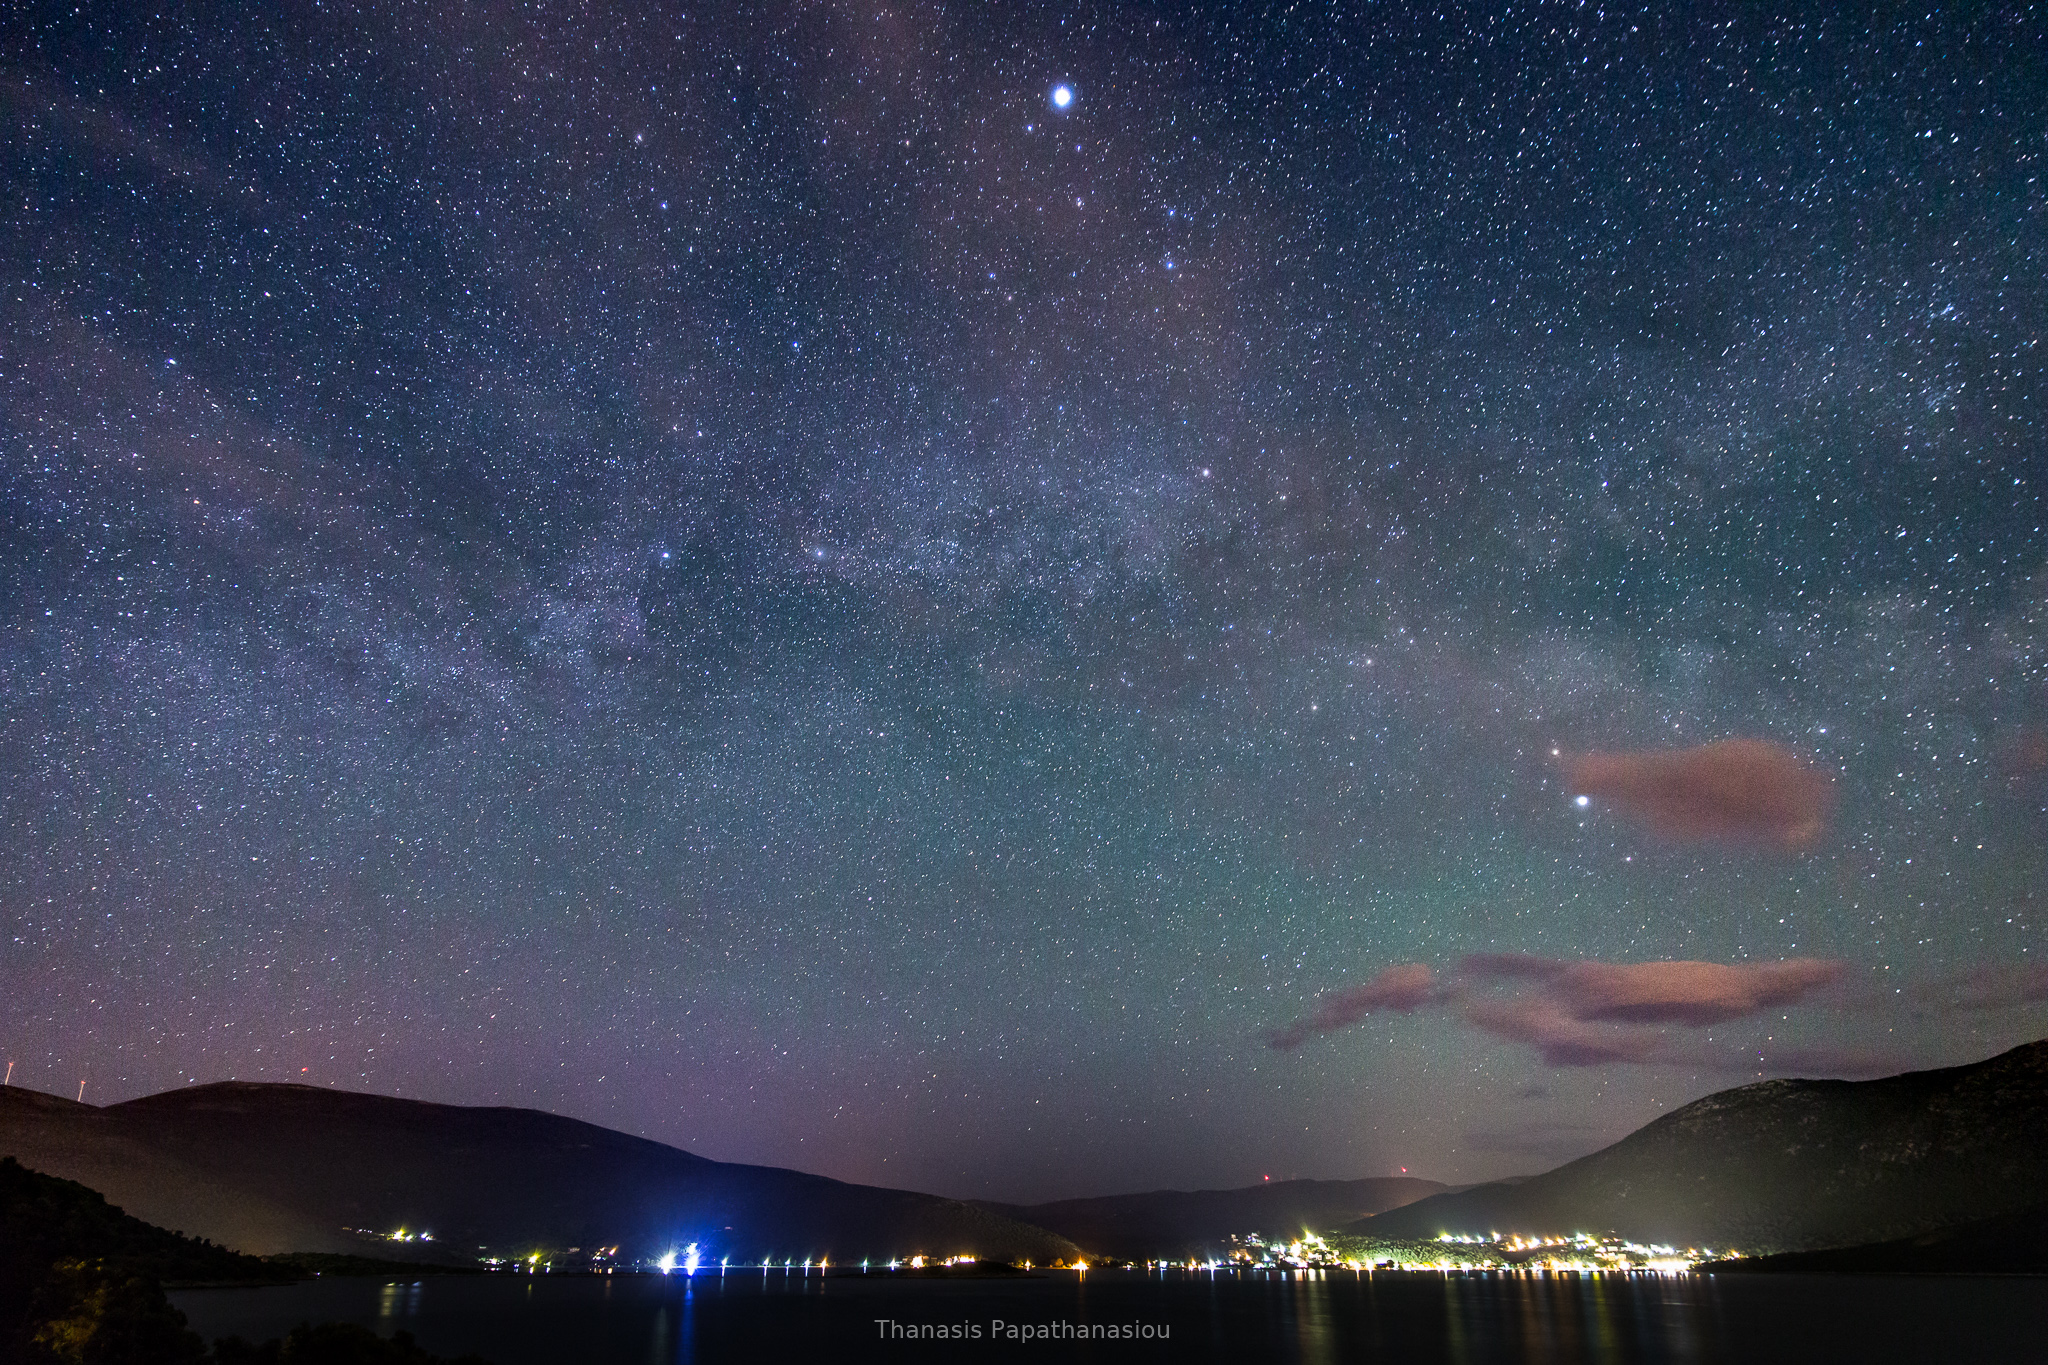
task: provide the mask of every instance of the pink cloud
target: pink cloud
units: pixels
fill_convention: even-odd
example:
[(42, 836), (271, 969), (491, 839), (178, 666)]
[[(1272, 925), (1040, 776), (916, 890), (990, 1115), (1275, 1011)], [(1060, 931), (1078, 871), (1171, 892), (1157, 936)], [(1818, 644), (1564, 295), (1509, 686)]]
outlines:
[(1538, 994), (1480, 1000), (1467, 1005), (1465, 1016), (1470, 1023), (1495, 1036), (1535, 1048), (1546, 1065), (1559, 1068), (1630, 1064), (1661, 1064), (1716, 1072), (1761, 1074), (1767, 1072), (1858, 1078), (1896, 1074), (1910, 1066), (1910, 1059), (1899, 1052), (1824, 1046), (1768, 1045), (1761, 1049), (1675, 1040), (1662, 1029), (1590, 1020), (1577, 1016), (1553, 998)]
[(1662, 1034), (1649, 1030), (1586, 1022), (1574, 1016), (1555, 999), (1539, 992), (1522, 996), (1482, 1000), (1471, 1003), (1465, 1010), (1465, 1019), (1492, 1035), (1536, 1047), (1546, 1064), (1555, 1067), (1585, 1067), (1620, 1062), (1652, 1062), (1663, 1045)]
[(1589, 753), (1566, 760), (1567, 783), (1578, 793), (1598, 797), (1661, 837), (1682, 842), (1706, 840), (1769, 846), (1790, 853), (1812, 847), (1823, 835), (1834, 807), (1833, 779), (1784, 747), (1761, 739), (1732, 739), (1689, 749), (1640, 752)]
[(1343, 1028), (1376, 1011), (1391, 1010), (1407, 1014), (1437, 999), (1436, 977), (1431, 968), (1424, 964), (1403, 964), (1387, 968), (1362, 985), (1324, 996), (1313, 1013), (1270, 1036), (1269, 1044), (1279, 1050), (1292, 1050), (1313, 1036)]
[(1699, 1028), (1797, 1002), (1841, 978), (1845, 969), (1841, 962), (1815, 959), (1795, 959), (1776, 962), (1727, 964), (1698, 961), (1668, 961), (1627, 964), (1584, 962), (1570, 966), (1546, 982), (1543, 989), (1579, 1020), (1645, 1024), (1669, 1023)]
[[(1533, 1047), (1549, 1066), (1564, 1067), (1657, 1063), (1739, 1071), (1756, 1065), (1757, 1057), (1745, 1050), (1675, 1044), (1667, 1028), (1702, 1029), (1808, 1001), (1843, 978), (1847, 968), (1839, 961), (1808, 959), (1733, 964), (1681, 960), (1635, 963), (1573, 962), (1519, 954), (1475, 954), (1462, 959), (1450, 978), (1439, 978), (1423, 963), (1388, 968), (1363, 985), (1323, 997), (1314, 1012), (1268, 1037), (1271, 1046), (1286, 1051), (1382, 1009), (1406, 1012), (1457, 1001), (1467, 1022), (1491, 1035)], [(1856, 1059), (1849, 1071), (1867, 1071), (1868, 1059)], [(1785, 1052), (1773, 1069), (1797, 1063)]]

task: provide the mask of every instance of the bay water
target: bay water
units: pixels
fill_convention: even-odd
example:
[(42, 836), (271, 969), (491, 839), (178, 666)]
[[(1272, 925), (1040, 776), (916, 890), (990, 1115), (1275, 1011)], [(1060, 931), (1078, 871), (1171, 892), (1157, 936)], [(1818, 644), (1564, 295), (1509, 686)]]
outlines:
[(327, 1277), (276, 1288), (183, 1290), (171, 1297), (202, 1337), (276, 1338), (300, 1322), (350, 1321), (387, 1335), (403, 1329), (439, 1356), (475, 1353), (498, 1365), (677, 1365), (688, 1362), (1039, 1360), (1373, 1362), (1601, 1362), (1744, 1362), (2048, 1361), (2048, 1277), (1703, 1275), (1302, 1271), (1099, 1271), (951, 1278), (715, 1268), (692, 1275), (434, 1276), (412, 1280)]

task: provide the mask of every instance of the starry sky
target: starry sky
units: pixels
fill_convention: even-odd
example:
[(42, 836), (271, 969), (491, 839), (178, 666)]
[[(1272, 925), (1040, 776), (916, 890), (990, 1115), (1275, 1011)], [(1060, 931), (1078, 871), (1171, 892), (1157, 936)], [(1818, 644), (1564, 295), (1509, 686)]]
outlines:
[[(1863, 1076), (1971, 1060), (2048, 1032), (2041, 892), (2048, 861), (2047, 43), (2038, 6), (1849, 22), (1825, 6), (1516, 6), (477, 3), (208, 5), (22, 5), (0, 24), (0, 1042), (18, 1083), (104, 1102), (232, 1076), (544, 1108), (733, 1159), (964, 1196), (1017, 1199), (1399, 1172), (1459, 1181), (1548, 1168), (1702, 1094), (1766, 1074)], [(1826, 830), (1794, 847), (1665, 831), (1569, 789), (1573, 754), (1677, 749), (1732, 738), (1765, 742), (1832, 783)]]

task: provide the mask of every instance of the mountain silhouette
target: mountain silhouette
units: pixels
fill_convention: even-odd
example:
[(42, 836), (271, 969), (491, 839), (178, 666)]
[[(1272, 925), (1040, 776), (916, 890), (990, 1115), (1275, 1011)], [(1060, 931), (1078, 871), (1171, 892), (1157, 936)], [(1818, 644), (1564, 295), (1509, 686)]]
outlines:
[(1867, 1081), (1772, 1080), (1715, 1093), (1660, 1118), (1605, 1149), (1512, 1186), (1495, 1184), (1431, 1197), (1349, 1225), (1343, 1231), (1371, 1237), (1409, 1239), (1454, 1234), (1620, 1233), (1637, 1241), (1760, 1252), (1803, 1250), (1880, 1242), (1997, 1216), (2048, 1200), (2048, 1039), (1973, 1064)]
[[(963, 1254), (1044, 1263), (1081, 1254), (1068, 1239), (969, 1203), (905, 1191), (857, 1185), (779, 1168), (721, 1162), (579, 1121), (525, 1109), (453, 1106), (298, 1085), (231, 1082), (185, 1088), (99, 1108), (19, 1088), (0, 1088), (0, 1151), (36, 1170), (80, 1182), (142, 1220), (253, 1254), (304, 1252), (392, 1254), (395, 1244), (419, 1259), (471, 1263), (480, 1255), (564, 1254), (617, 1246), (619, 1259), (652, 1258), (694, 1242), (708, 1259), (829, 1258), (837, 1262), (894, 1256)], [(401, 1229), (430, 1233), (432, 1242), (372, 1240)]]
[(1799, 1273), (2048, 1274), (2048, 1250), (2040, 1236), (2044, 1220), (2048, 1220), (2048, 1203), (1999, 1216), (1941, 1228), (1885, 1242), (1819, 1250), (1784, 1252), (1765, 1256), (1705, 1263), (1697, 1268), (1713, 1273)]

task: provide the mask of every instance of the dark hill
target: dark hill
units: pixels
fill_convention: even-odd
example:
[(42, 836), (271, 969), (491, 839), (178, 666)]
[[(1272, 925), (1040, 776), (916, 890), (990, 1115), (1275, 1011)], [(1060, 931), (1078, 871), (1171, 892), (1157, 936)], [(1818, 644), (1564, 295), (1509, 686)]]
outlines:
[(1943, 1228), (1888, 1242), (1707, 1263), (1698, 1269), (1721, 1273), (1790, 1272), (1806, 1273), (1865, 1272), (1928, 1274), (2048, 1274), (2048, 1245), (2041, 1236), (2048, 1205), (2036, 1205), (2016, 1213)]
[(392, 1253), (390, 1242), (369, 1243), (348, 1230), (430, 1230), (435, 1242), (406, 1244), (405, 1251), (472, 1260), (483, 1247), (498, 1255), (618, 1246), (622, 1260), (652, 1256), (694, 1240), (715, 1257), (828, 1256), (837, 1261), (923, 1252), (1051, 1261), (1079, 1251), (1064, 1238), (960, 1201), (853, 1184), (781, 1169), (724, 1163), (574, 1120), (523, 1109), (458, 1107), (294, 1085), (225, 1083), (181, 1089), (98, 1109), (15, 1088), (0, 1088), (0, 1153), (95, 1188), (137, 1216), (250, 1252)]
[(1232, 1234), (1254, 1233), (1269, 1238), (1297, 1238), (1305, 1231), (1323, 1231), (1446, 1190), (1439, 1182), (1402, 1177), (1336, 1181), (1295, 1180), (1226, 1190), (1179, 1191), (1175, 1190), (1068, 1200), (1029, 1206), (985, 1204), (987, 1208), (1054, 1231), (1093, 1251), (1120, 1259), (1174, 1258), (1215, 1250)]
[(65, 1260), (100, 1259), (161, 1282), (287, 1282), (297, 1273), (207, 1242), (154, 1227), (109, 1204), (101, 1194), (78, 1183), (28, 1169), (12, 1158), (0, 1158), (0, 1283), (19, 1283), (39, 1268)]
[(1776, 1080), (1716, 1093), (1663, 1117), (1607, 1148), (1515, 1186), (1491, 1185), (1422, 1200), (1345, 1228), (1358, 1235), (1407, 1239), (1453, 1233), (1620, 1232), (1634, 1239), (1683, 1246), (1733, 1247), (1752, 1252), (1821, 1248), (1887, 1240), (2009, 1212), (2048, 1199), (2048, 1040), (1974, 1064), (1864, 1082)]
[(132, 1347), (135, 1358), (172, 1361), (194, 1358), (201, 1346), (163, 1297), (159, 1284), (164, 1281), (273, 1283), (293, 1279), (292, 1271), (151, 1226), (110, 1205), (100, 1194), (79, 1184), (30, 1170), (10, 1158), (0, 1158), (0, 1360), (26, 1362), (58, 1359), (35, 1340), (60, 1322), (72, 1342), (105, 1349), (115, 1338)]

